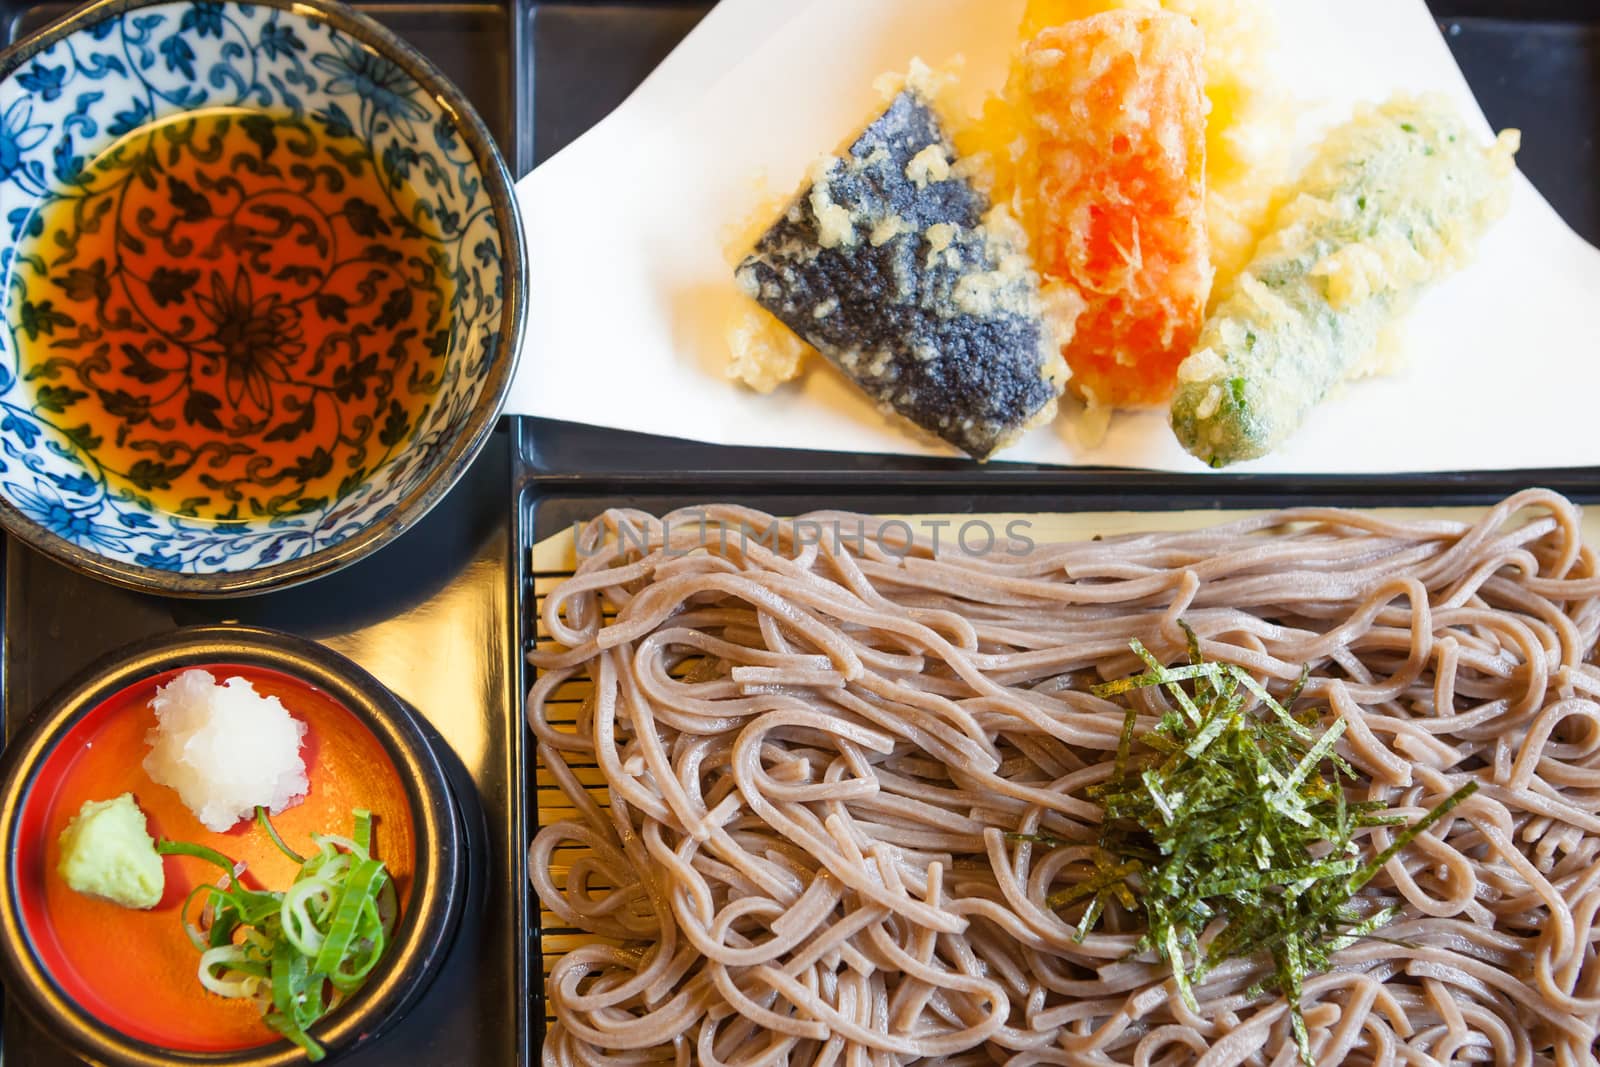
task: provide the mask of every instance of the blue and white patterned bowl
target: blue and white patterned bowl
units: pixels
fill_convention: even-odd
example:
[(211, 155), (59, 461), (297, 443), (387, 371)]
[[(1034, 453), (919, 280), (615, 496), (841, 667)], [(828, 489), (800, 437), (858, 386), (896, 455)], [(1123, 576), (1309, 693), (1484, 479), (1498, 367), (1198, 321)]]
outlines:
[[(464, 98), (431, 64), (381, 26), (336, 3), (269, 0), (226, 2), (99, 0), (0, 55), (0, 271), (5, 277), (5, 329), (0, 331), (0, 524), (19, 539), (79, 570), (125, 586), (172, 595), (209, 596), (262, 592), (323, 575), (370, 553), (411, 526), (451, 487), (489, 437), (513, 373), (524, 308), (525, 262), (511, 179), (486, 130)], [(51, 328), (50, 316), (24, 301), (29, 264), (17, 254), (17, 243), (39, 230), (38, 209), (100, 150), (135, 127), (190, 111), (231, 106), (335, 124), (365, 143), (372, 167), (391, 183), (406, 183), (435, 225), (433, 260), (453, 282), (453, 296), (435, 343), (448, 349), (437, 389), (410, 436), (353, 475), (333, 494), (268, 508), (250, 507), (221, 522), (162, 512), (105, 471), (85, 442), (71, 382), (48, 390), (21, 371), (19, 331)]]

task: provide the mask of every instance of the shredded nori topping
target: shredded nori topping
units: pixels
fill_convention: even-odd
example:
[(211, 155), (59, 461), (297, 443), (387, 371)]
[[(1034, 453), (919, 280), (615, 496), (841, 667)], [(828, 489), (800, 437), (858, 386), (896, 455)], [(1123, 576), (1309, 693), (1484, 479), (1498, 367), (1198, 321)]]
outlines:
[[(1191, 1010), (1199, 1011), (1192, 989), (1224, 960), (1262, 956), (1274, 964), (1258, 990), (1276, 992), (1288, 1001), (1295, 1040), (1306, 1065), (1314, 1062), (1300, 1002), (1304, 980), (1329, 968), (1333, 953), (1389, 924), (1401, 911), (1398, 901), (1356, 901), (1356, 895), (1393, 857), (1477, 790), (1470, 782), (1398, 834), (1383, 852), (1365, 861), (1357, 831), (1404, 822), (1381, 804), (1348, 800), (1345, 790), (1356, 782), (1356, 771), (1335, 750), (1345, 723), (1319, 731), (1320, 711), (1292, 712), (1308, 673), (1282, 703), (1238, 666), (1203, 661), (1196, 636), (1189, 630), (1190, 665), (1167, 668), (1135, 640), (1131, 646), (1149, 669), (1141, 675), (1095, 687), (1095, 695), (1112, 698), (1138, 689), (1161, 687), (1174, 705), (1152, 732), (1137, 734), (1137, 712), (1129, 705), (1112, 778), (1088, 791), (1103, 807), (1094, 875), (1047, 900), (1056, 910), (1082, 906), (1076, 929), (1082, 940), (1111, 905), (1145, 918), (1146, 930), (1137, 948), (1170, 963), (1177, 988)], [(1067, 844), (1038, 834), (1009, 836), (1054, 847)]]

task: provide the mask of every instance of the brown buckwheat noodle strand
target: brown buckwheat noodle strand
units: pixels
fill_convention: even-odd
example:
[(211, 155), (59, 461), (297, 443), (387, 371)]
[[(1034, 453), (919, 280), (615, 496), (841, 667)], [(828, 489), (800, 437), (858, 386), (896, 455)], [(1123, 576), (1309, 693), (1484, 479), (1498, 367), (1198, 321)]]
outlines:
[[(706, 507), (661, 521), (637, 512), (609, 511), (580, 533), (581, 566), (544, 601), (538, 677), (527, 703), (539, 755), (579, 816), (541, 829), (530, 850), (531, 877), (546, 908), (597, 939), (561, 958), (550, 973), (546, 1064), (886, 1064), (1289, 1065), (1298, 1062), (1285, 1001), (1253, 989), (1271, 964), (1233, 960), (1198, 986), (1199, 1013), (1185, 1009), (1165, 968), (1134, 954), (1138, 917), (1118, 913), (1079, 944), (1070, 920), (1044, 906), (1050, 894), (1088, 876), (1099, 811), (1085, 789), (1110, 774), (1124, 713), (1089, 687), (1136, 671), (1131, 637), (1173, 664), (1185, 655), (1180, 619), (1198, 631), (1206, 658), (1239, 664), (1281, 693), (1310, 664), (1308, 700), (1348, 723), (1340, 750), (1365, 778), (1357, 792), (1415, 820), (1471, 779), (1480, 790), (1390, 863), (1363, 892), (1363, 906), (1403, 901), (1401, 919), (1336, 955), (1336, 968), (1306, 981), (1302, 1005), (1321, 1064), (1593, 1064), (1600, 1013), (1600, 670), (1589, 661), (1600, 632), (1600, 573), (1568, 500), (1537, 490), (1507, 500), (1474, 525), (1300, 509), (1204, 530), (1051, 545), (978, 557), (906, 542), (906, 526), (844, 513), (808, 516), (829, 534), (733, 506)], [(574, 677), (594, 684), (572, 734), (547, 720), (550, 694)], [(596, 807), (570, 766), (594, 762), (604, 776), (611, 807)], [(1011, 830), (1084, 844), (1049, 848), (1009, 840)], [(1141, 729), (1154, 727), (1161, 695), (1143, 691)], [(1376, 854), (1393, 832), (1377, 828), (1362, 843)]]

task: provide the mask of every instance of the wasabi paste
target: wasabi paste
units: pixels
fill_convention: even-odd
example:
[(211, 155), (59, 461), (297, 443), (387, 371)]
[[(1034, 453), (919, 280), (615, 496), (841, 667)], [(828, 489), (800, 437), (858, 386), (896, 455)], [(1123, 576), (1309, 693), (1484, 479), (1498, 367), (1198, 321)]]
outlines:
[(146, 818), (129, 792), (107, 801), (87, 801), (59, 837), (61, 857), (57, 870), (71, 889), (83, 894), (103, 898), (129, 908), (148, 909), (157, 905), (164, 894), (163, 862), (146, 827)]

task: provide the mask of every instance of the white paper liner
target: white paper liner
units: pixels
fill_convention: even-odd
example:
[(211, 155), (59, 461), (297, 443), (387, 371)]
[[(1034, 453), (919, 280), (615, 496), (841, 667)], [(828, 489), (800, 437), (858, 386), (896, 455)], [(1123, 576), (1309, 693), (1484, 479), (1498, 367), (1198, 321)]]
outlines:
[[(529, 328), (509, 412), (725, 444), (907, 454), (947, 454), (878, 411), (842, 376), (816, 357), (801, 380), (762, 397), (727, 380), (726, 320), (739, 300), (726, 252), (754, 213), (794, 192), (812, 162), (865, 122), (882, 103), (873, 80), (919, 56), (936, 64), (964, 57), (963, 88), (975, 100), (1002, 82), (1024, 0), (724, 0), (618, 111), (518, 184), (532, 263)], [(1510, 213), (1484, 240), (1476, 264), (1432, 290), (1408, 319), (1399, 372), (1346, 386), (1318, 408), (1300, 432), (1275, 454), (1232, 470), (1289, 473), (1374, 473), (1600, 466), (1600, 433), (1591, 428), (1600, 387), (1600, 252), (1577, 237), (1520, 175)], [(1403, 90), (1448, 92), (1491, 133), (1423, 0), (1273, 0), (1280, 24), (1276, 65), (1292, 75), (1307, 131), (1348, 116), (1354, 104)], [(1026, 436), (998, 459), (1195, 472), (1205, 469), (1178, 446), (1160, 412), (1115, 415), (1103, 439), (1089, 446), (1067, 416)]]

